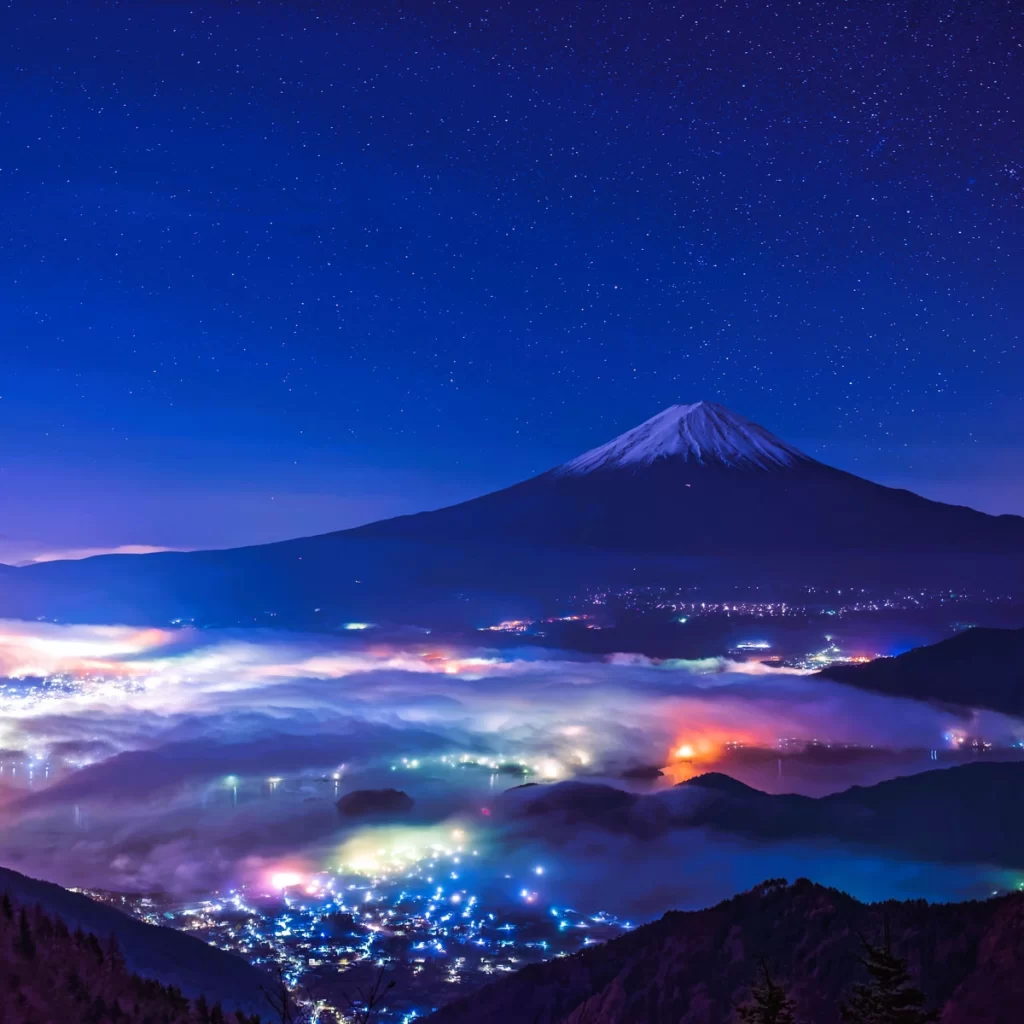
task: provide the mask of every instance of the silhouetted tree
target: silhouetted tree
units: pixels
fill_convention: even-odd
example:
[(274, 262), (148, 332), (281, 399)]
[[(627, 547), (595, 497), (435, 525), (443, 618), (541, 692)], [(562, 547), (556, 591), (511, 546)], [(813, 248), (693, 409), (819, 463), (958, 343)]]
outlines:
[(35, 954), (35, 945), (30, 928), (27, 915), (23, 907), (19, 913), (19, 933), (16, 944), (16, 949), (21, 956), (27, 959), (32, 959)]
[(107, 1012), (107, 1008), (106, 1003), (102, 996), (97, 995), (93, 1001), (91, 1006), (85, 1018), (86, 1024), (100, 1024)]
[(283, 968), (277, 967), (274, 982), (270, 987), (260, 986), (266, 1000), (271, 1007), (274, 1018), (282, 1024), (302, 1024), (302, 1014), (293, 997), (285, 979)]
[(357, 990), (356, 999), (352, 999), (346, 995), (349, 1005), (350, 1012), (347, 1016), (356, 1024), (371, 1024), (383, 1010), (390, 992), (395, 986), (395, 981), (386, 979), (386, 968), (382, 966), (372, 985), (365, 990)]
[(53, 926), (49, 916), (45, 914), (41, 906), (37, 903), (34, 907), (32, 912), (31, 925), (33, 935), (37, 943), (46, 944), (53, 934)]
[(840, 1004), (841, 1019), (848, 1024), (925, 1024), (937, 1020), (937, 1011), (925, 1009), (925, 998), (922, 992), (912, 984), (906, 960), (892, 952), (888, 923), (886, 919), (882, 945), (871, 944), (861, 937), (864, 953), (861, 960), (870, 977), (869, 984), (854, 984), (850, 996)]
[(107, 970), (113, 973), (120, 974), (125, 968), (125, 961), (115, 934), (111, 932), (106, 946), (105, 955)]
[(737, 1015), (744, 1024), (795, 1024), (794, 1004), (783, 988), (774, 982), (766, 963), (762, 959), (761, 964), (762, 978), (754, 987), (747, 1002), (737, 1008)]

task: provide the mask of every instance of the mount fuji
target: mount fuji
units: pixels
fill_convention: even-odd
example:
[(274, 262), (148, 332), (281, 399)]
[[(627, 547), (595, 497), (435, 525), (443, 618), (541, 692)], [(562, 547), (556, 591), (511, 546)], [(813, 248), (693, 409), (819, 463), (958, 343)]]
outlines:
[(319, 536), (233, 550), (105, 556), (11, 568), (0, 573), (0, 615), (61, 617), (81, 621), (149, 622), (181, 617), (210, 622), (305, 622), (342, 618), (413, 622), (465, 620), (484, 594), (492, 611), (513, 613), (548, 595), (591, 584), (708, 581), (732, 587), (758, 583), (867, 585), (936, 583), (961, 586), (1018, 583), (1024, 574), (1024, 517), (993, 515), (929, 500), (906, 490), (885, 487), (817, 461), (755, 423), (713, 402), (671, 406), (638, 426), (532, 479), (457, 505)]
[(791, 466), (809, 458), (758, 425), (717, 404), (703, 401), (688, 405), (674, 405), (616, 438), (571, 460), (553, 471), (562, 475), (584, 475), (589, 473), (649, 466), (662, 459), (672, 459), (702, 464), (715, 463), (740, 469), (771, 469)]
[(681, 555), (764, 556), (862, 553), (883, 555), (1024, 552), (1024, 518), (1013, 516), (991, 516), (968, 508), (931, 501), (906, 490), (885, 487), (816, 461), (759, 425), (716, 403), (702, 401), (688, 405), (673, 405), (633, 429), (537, 477), (456, 506), (375, 523), (353, 531), (362, 536), (415, 537), (437, 541), (487, 537), (561, 549)]

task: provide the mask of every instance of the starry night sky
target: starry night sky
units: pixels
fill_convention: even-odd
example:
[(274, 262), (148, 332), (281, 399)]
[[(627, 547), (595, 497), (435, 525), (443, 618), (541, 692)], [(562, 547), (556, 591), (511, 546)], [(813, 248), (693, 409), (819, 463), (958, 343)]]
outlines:
[(467, 497), (543, 470), (677, 402), (718, 399), (823, 459), (872, 478), (993, 511), (1024, 511), (1024, 347), (1024, 14), (1016, 0), (580, 2), (125, 2), (9, 0), (0, 11), (0, 290), (3, 302), (0, 419), (0, 560), (117, 544), (220, 546), (317, 532)]

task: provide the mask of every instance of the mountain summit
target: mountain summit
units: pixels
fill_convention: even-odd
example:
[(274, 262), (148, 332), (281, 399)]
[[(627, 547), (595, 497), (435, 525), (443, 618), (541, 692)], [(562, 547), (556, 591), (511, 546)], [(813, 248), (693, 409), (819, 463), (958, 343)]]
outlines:
[(701, 401), (696, 403), (672, 405), (638, 426), (558, 467), (554, 472), (563, 475), (575, 475), (649, 465), (661, 459), (714, 463), (735, 468), (775, 469), (810, 459), (761, 426), (716, 403)]

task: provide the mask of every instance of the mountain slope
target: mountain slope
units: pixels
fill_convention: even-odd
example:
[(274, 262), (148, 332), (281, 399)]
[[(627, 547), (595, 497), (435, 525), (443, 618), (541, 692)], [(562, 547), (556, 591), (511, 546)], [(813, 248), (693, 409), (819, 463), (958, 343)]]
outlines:
[(864, 905), (841, 893), (801, 880), (790, 886), (771, 882), (709, 909), (687, 913), (674, 912), (625, 936), (567, 958), (529, 967), (437, 1012), (427, 1019), (433, 1024), (569, 1024), (580, 1020), (593, 1024), (721, 1024), (734, 1020), (734, 1007), (745, 999), (763, 958), (796, 1000), (800, 1020), (837, 1024), (839, 999), (852, 983), (863, 980), (858, 935), (879, 942), (887, 919), (895, 951), (909, 959), (912, 973), (933, 1006), (942, 1007), (942, 1024), (1011, 1024), (1024, 996), (1024, 896), (1016, 895), (982, 903), (931, 905), (921, 902)]
[(425, 539), (438, 542), (486, 539), (546, 547), (697, 556), (767, 555), (934, 553), (1024, 551), (1024, 518), (987, 515), (968, 508), (934, 502), (904, 490), (885, 487), (817, 462), (747, 419), (711, 403), (672, 406), (640, 426), (544, 474), (501, 491), (440, 510), (373, 523), (353, 531), (363, 537)]
[(972, 628), (933, 645), (914, 649), (893, 658), (880, 658), (863, 665), (837, 665), (821, 670), (820, 676), (872, 691), (924, 700), (961, 703), (1015, 715), (1024, 715), (1024, 629)]
[(0, 893), (7, 893), (12, 901), (26, 907), (40, 906), (48, 915), (61, 918), (71, 931), (77, 928), (95, 934), (103, 944), (113, 933), (117, 938), (128, 970), (143, 977), (177, 987), (188, 999), (196, 998), (203, 993), (210, 1002), (221, 1002), (225, 1009), (264, 1014), (267, 1007), (260, 986), (268, 982), (263, 974), (239, 957), (211, 946), (194, 937), (172, 929), (151, 926), (128, 916), (107, 905), (50, 883), (31, 878), (6, 868), (0, 868)]
[(757, 425), (711, 402), (672, 407), (616, 439), (537, 477), (458, 505), (315, 537), (224, 551), (107, 556), (26, 566), (0, 575), (0, 615), (135, 623), (190, 617), (202, 622), (332, 624), (344, 618), (461, 625), (503, 617), (531, 617), (548, 597), (590, 585), (619, 586), (686, 579), (729, 586), (759, 583), (866, 585), (938, 583), (961, 586), (1018, 579), (1024, 570), (1024, 518), (988, 515), (879, 485), (813, 460)]
[(20, 905), (5, 895), (0, 901), (0, 1020), (15, 1022), (54, 1021), (63, 1024), (118, 1024), (125, 1021), (177, 1024), (258, 1024), (257, 1016), (224, 1011), (204, 998), (193, 1005), (176, 988), (132, 974), (117, 941), (70, 927), (61, 917), (48, 914), (37, 906)]

